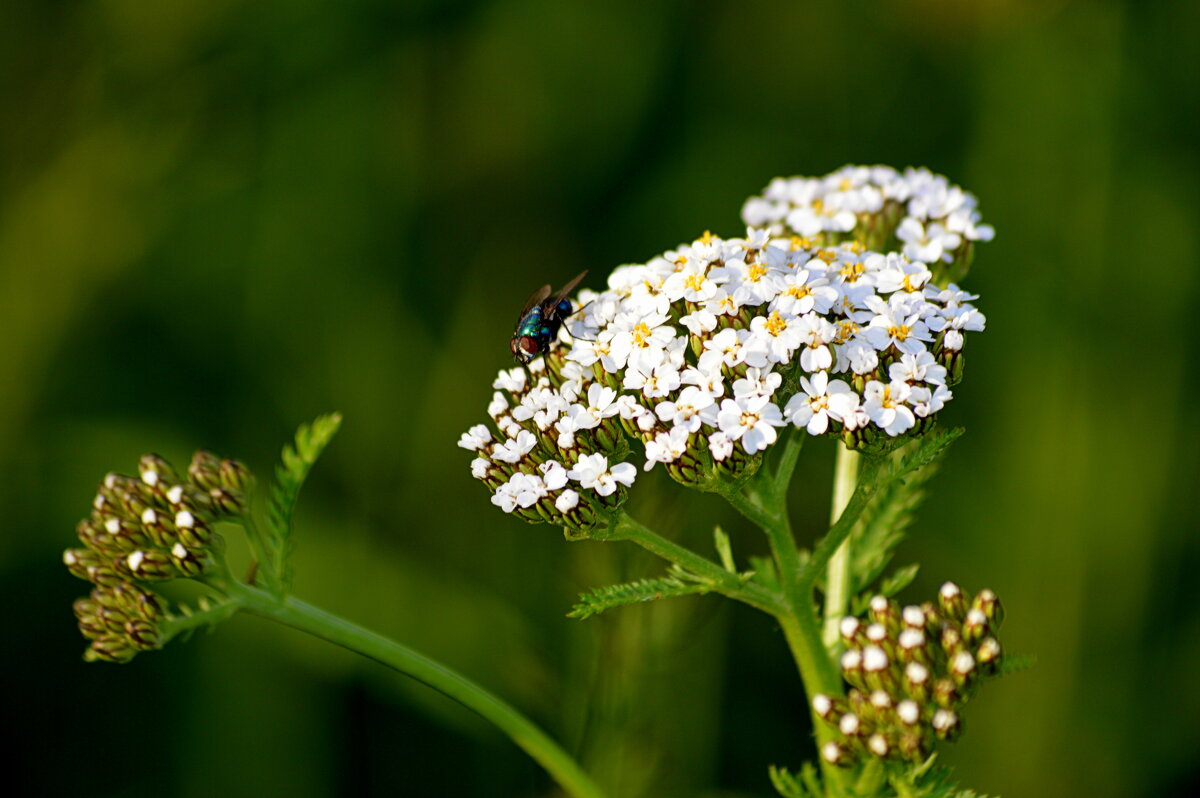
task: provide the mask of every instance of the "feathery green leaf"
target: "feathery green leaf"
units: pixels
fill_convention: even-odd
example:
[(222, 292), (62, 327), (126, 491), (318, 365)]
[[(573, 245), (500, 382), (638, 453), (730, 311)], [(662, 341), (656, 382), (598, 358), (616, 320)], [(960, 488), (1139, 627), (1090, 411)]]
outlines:
[(301, 488), (312, 467), (341, 424), (342, 418), (338, 412), (319, 417), (309, 424), (301, 425), (296, 432), (294, 444), (285, 445), (281, 454), (281, 464), (276, 467), (276, 481), (271, 490), (268, 511), (269, 530), (266, 537), (268, 584), (279, 592), (285, 592), (291, 585), (291, 575), (288, 560), (293, 545), (291, 519)]
[(580, 595), (578, 602), (566, 616), (578, 619), (585, 619), (616, 607), (674, 597), (708, 593), (713, 587), (705, 582), (685, 581), (686, 573), (658, 578), (651, 578), (625, 583), (596, 588)]

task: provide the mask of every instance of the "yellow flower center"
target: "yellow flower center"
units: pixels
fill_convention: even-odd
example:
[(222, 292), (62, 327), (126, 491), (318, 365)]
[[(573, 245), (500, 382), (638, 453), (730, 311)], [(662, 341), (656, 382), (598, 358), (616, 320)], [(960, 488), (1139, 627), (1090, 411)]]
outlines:
[(853, 253), (860, 254), (866, 250), (865, 244), (861, 241), (855, 240), (846, 247)]
[(678, 272), (682, 270), (686, 266), (688, 259), (684, 256), (678, 256), (674, 261), (674, 271)]
[(707, 229), (699, 239), (700, 243), (707, 244), (711, 243), (715, 236)]
[(744, 412), (741, 414), (740, 421), (742, 426), (751, 427), (755, 426), (759, 419), (759, 415), (754, 413)]
[(643, 322), (635, 326), (632, 332), (633, 342), (636, 346), (643, 347), (647, 346), (652, 333), (649, 327)]
[(850, 190), (852, 187), (852, 181), (848, 178), (843, 178), (839, 184), (839, 190), (844, 192)]
[(772, 312), (764, 324), (766, 331), (773, 336), (777, 336), (787, 329), (788, 323), (781, 317), (777, 311)]
[(824, 202), (820, 199), (815, 199), (812, 203), (813, 212), (819, 215), (824, 213)]
[(814, 247), (812, 240), (807, 237), (792, 236), (790, 240), (791, 248), (792, 251), (797, 251), (803, 249), (810, 249)]
[(759, 280), (767, 273), (768, 269), (757, 262), (750, 265), (748, 269), (748, 279), (755, 282)]
[(692, 274), (686, 278), (685, 283), (687, 288), (694, 291), (699, 291), (703, 286), (704, 280), (704, 276), (699, 274)]
[(786, 294), (796, 299), (802, 299), (812, 294), (808, 284), (791, 286), (786, 292)]
[(828, 264), (831, 264), (836, 258), (836, 254), (833, 250), (827, 249), (822, 249), (816, 253), (816, 257), (824, 261)]
[(864, 263), (849, 263), (843, 265), (838, 273), (848, 282), (856, 282), (866, 271)]
[(888, 329), (889, 334), (897, 340), (901, 342), (907, 339), (911, 331), (911, 327), (907, 325), (897, 325), (893, 326), (889, 326)]
[(905, 274), (902, 284), (905, 291), (910, 292), (914, 292), (920, 289), (914, 286), (911, 279), (911, 275)]

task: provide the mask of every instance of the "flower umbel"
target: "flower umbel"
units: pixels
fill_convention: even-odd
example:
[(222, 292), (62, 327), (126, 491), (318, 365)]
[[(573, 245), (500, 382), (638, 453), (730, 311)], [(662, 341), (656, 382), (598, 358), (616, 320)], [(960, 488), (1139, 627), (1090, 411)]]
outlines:
[(167, 602), (152, 589), (151, 584), (181, 578), (202, 578), (213, 566), (220, 542), (212, 530), (216, 523), (237, 518), (244, 511), (250, 474), (243, 464), (201, 451), (195, 455), (184, 477), (158, 455), (145, 455), (139, 462), (139, 477), (108, 474), (97, 491), (90, 516), (79, 523), (77, 533), (85, 547), (65, 550), (62, 560), (72, 574), (96, 586), (89, 597), (77, 600), (74, 607), (81, 631), (91, 642), (84, 659), (125, 662), (141, 651), (158, 648), (166, 642), (178, 619), (168, 608)]
[(991, 228), (981, 224), (974, 197), (925, 170), (896, 171), (885, 167), (848, 167), (823, 178), (777, 180), (744, 207), (745, 236), (725, 240), (711, 233), (645, 262), (615, 268), (602, 292), (582, 290), (559, 337), (545, 357), (499, 374), (488, 410), (496, 429), (476, 424), (458, 442), (476, 453), (471, 472), (488, 486), (498, 507), (532, 521), (579, 527), (598, 523), (621, 503), (633, 480), (580, 482), (551, 487), (537, 473), (549, 461), (577, 474), (586, 458), (601, 457), (616, 465), (641, 446), (646, 471), (659, 462), (682, 484), (711, 490), (753, 474), (781, 428), (791, 423), (810, 434), (839, 436), (850, 447), (882, 452), (899, 444), (898, 437), (922, 434), (953, 395), (949, 388), (962, 374), (963, 332), (983, 330), (985, 317), (969, 303), (976, 298), (943, 281), (951, 268), (962, 277), (971, 242), (991, 239)]

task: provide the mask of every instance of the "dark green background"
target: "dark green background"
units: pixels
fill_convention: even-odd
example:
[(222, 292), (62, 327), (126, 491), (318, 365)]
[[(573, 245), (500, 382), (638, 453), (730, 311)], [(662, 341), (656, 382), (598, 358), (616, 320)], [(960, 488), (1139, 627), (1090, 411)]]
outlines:
[[(457, 434), (481, 419), (517, 308), (534, 286), (645, 259), (705, 230), (736, 235), (741, 201), (777, 174), (822, 173), (851, 161), (927, 165), (976, 192), (998, 233), (968, 279), (989, 319), (947, 417), (966, 426), (899, 561), (925, 564), (908, 598), (928, 597), (943, 578), (996, 589), (1008, 606), (1007, 647), (1039, 655), (1038, 667), (988, 688), (969, 709), (967, 737), (946, 753), (967, 785), (1012, 797), (1174, 795), (1196, 787), (1200, 592), (1197, 587), (1197, 283), (1198, 3), (972, 2), (720, 3), (536, 0), (444, 3), (199, 0), (22, 1), (0, 4), (0, 599), (3, 610), (3, 781), (19, 795), (174, 796), (548, 796), (545, 776), (505, 739), (443, 698), (353, 656), (250, 617), (122, 667), (83, 664), (69, 603), (85, 589), (58, 562), (101, 477), (152, 449), (182, 462), (199, 445), (243, 458), (264, 476), (297, 422), (340, 408), (347, 420), (300, 504), (297, 590), (304, 596), (426, 650), (506, 696), (576, 748), (617, 798), (767, 794), (766, 766), (810, 757), (802, 693), (781, 637), (768, 620), (710, 597), (624, 610), (582, 624), (563, 617), (578, 590), (660, 567), (619, 546), (565, 543), (557, 532), (504, 518), (470, 477)], [(701, 547), (720, 517), (742, 557), (765, 548), (728, 510), (656, 476), (638, 482), (633, 507), (669, 534)], [(797, 522), (809, 542), (827, 511), (832, 447), (809, 445), (796, 477)]]

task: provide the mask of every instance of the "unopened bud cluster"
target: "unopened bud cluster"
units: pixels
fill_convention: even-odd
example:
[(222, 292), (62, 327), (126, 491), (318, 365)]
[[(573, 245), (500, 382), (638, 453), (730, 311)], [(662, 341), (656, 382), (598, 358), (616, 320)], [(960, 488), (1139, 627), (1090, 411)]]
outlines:
[(476, 453), (472, 473), (488, 485), (497, 506), (530, 519), (572, 526), (584, 523), (618, 501), (637, 471), (625, 462), (631, 440), (644, 449), (646, 471), (661, 462), (678, 482), (702, 488), (753, 471), (784, 425), (803, 427), (811, 435), (837, 435), (851, 448), (887, 449), (900, 437), (922, 433), (950, 399), (963, 368), (964, 334), (984, 329), (985, 318), (971, 303), (976, 297), (943, 280), (947, 274), (965, 275), (972, 242), (991, 238), (991, 229), (980, 224), (975, 197), (924, 170), (895, 171), (885, 167), (849, 167), (824, 178), (779, 180), (745, 206), (746, 236), (725, 240), (710, 233), (642, 264), (620, 266), (609, 275), (605, 291), (581, 290), (555, 345), (529, 369), (500, 372), (488, 410), (495, 427), (477, 425), (461, 437), (460, 445)]
[(166, 612), (166, 603), (148, 587), (150, 583), (201, 576), (211, 564), (211, 550), (219, 541), (212, 528), (218, 521), (237, 517), (244, 509), (251, 476), (243, 464), (201, 451), (195, 454), (186, 475), (179, 475), (168, 462), (153, 454), (140, 458), (138, 477), (108, 474), (97, 491), (90, 516), (79, 523), (77, 533), (85, 547), (65, 550), (62, 560), (72, 574), (96, 585), (90, 596), (76, 601), (74, 607), (81, 631), (91, 642), (84, 659), (122, 662), (130, 659), (139, 651), (157, 648), (161, 643), (159, 624)]
[(839, 629), (846, 648), (840, 667), (849, 688), (846, 699), (819, 694), (812, 698), (813, 711), (835, 730), (836, 737), (823, 745), (821, 755), (828, 762), (841, 765), (866, 757), (917, 762), (929, 757), (936, 741), (956, 739), (962, 730), (961, 709), (982, 681), (997, 672), (1003, 652), (995, 635), (1003, 617), (1001, 605), (993, 592), (985, 589), (971, 599), (956, 584), (946, 583), (939, 592), (938, 601), (902, 607), (880, 595), (871, 600), (867, 619), (844, 618)]

